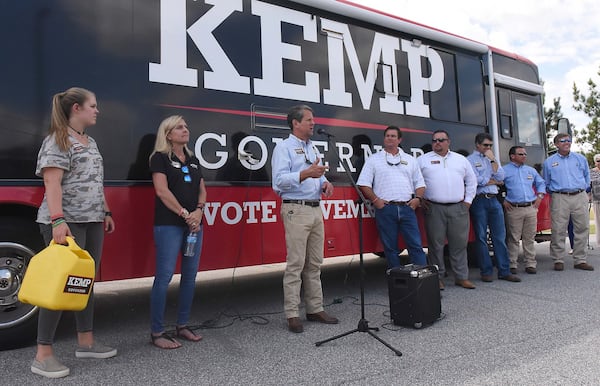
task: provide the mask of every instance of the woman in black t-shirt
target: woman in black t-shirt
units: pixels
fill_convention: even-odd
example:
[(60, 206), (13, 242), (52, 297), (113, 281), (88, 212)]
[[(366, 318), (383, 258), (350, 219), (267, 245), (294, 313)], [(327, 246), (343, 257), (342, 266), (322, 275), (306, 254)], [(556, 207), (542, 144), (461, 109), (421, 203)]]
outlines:
[[(196, 334), (187, 326), (194, 294), (196, 274), (198, 270), (202, 241), (202, 217), (207, 194), (199, 162), (187, 145), (191, 135), (184, 119), (180, 116), (171, 116), (162, 121), (159, 127), (154, 150), (150, 157), (150, 168), (156, 195), (155, 204), (154, 237), (156, 252), (156, 272), (151, 294), (151, 342), (159, 348), (170, 349), (181, 347), (181, 343), (166, 333), (163, 324), (168, 286), (172, 278), (179, 253), (182, 255), (178, 308), (176, 326), (176, 337), (195, 342), (201, 340), (201, 336)], [(184, 256), (184, 249), (188, 235), (196, 233), (198, 239), (190, 256)]]

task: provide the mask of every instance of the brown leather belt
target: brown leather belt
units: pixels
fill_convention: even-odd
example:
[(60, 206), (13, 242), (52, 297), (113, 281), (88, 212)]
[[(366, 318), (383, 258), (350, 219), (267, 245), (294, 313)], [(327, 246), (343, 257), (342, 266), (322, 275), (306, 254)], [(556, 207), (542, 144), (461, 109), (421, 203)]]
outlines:
[(511, 203), (509, 202), (511, 206), (516, 207), (529, 207), (533, 205), (535, 203), (533, 202), (515, 203)]

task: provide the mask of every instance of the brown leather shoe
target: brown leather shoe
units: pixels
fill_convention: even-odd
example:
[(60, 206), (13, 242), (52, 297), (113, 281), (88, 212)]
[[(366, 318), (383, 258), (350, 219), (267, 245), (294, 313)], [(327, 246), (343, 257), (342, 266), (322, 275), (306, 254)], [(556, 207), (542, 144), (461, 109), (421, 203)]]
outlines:
[(554, 270), (557, 271), (563, 271), (564, 269), (564, 263), (560, 262), (556, 262), (555, 264), (554, 262)]
[(506, 276), (499, 277), (500, 280), (503, 280), (511, 282), (521, 282), (521, 280), (518, 276), (510, 274)]
[(514, 275), (517, 274), (517, 268), (510, 268), (510, 273)]
[(445, 289), (445, 285), (443, 281), (441, 280), (439, 280), (439, 288), (440, 290), (444, 290)]
[(292, 317), (287, 319), (288, 323), (288, 327), (289, 331), (296, 333), (302, 333), (303, 331), (303, 326), (301, 321), (299, 317)]
[(322, 311), (317, 313), (311, 314), (307, 314), (306, 317), (308, 321), (313, 321), (328, 324), (338, 324), (339, 320), (336, 318), (329, 315), (324, 311)]
[(476, 288), (474, 284), (470, 281), (467, 279), (463, 280), (456, 280), (455, 282), (456, 286), (458, 286), (462, 287), (466, 289), (474, 289)]
[(585, 262), (581, 263), (574, 265), (574, 268), (577, 269), (589, 271), (593, 271), (594, 269), (594, 267)]
[(493, 276), (491, 275), (482, 275), (481, 278), (482, 281), (485, 282), (492, 282), (493, 280)]
[(536, 274), (537, 272), (536, 268), (534, 267), (526, 267), (525, 272), (529, 274)]

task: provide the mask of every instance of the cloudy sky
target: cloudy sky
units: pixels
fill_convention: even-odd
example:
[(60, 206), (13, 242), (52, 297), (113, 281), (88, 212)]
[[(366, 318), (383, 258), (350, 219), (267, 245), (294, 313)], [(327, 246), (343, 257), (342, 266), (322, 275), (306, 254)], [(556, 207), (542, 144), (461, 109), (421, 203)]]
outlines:
[(498, 48), (516, 53), (529, 59), (538, 65), (540, 76), (545, 83), (546, 106), (550, 107), (554, 98), (560, 97), (564, 115), (578, 128), (585, 127), (590, 119), (583, 114), (573, 110), (572, 86), (574, 82), (587, 94), (587, 80), (591, 78), (600, 85), (600, 78), (597, 74), (600, 68), (600, 2), (596, 0), (547, 0), (543, 1), (521, 0), (488, 1), (484, 0), (350, 0), (357, 3), (487, 44)]

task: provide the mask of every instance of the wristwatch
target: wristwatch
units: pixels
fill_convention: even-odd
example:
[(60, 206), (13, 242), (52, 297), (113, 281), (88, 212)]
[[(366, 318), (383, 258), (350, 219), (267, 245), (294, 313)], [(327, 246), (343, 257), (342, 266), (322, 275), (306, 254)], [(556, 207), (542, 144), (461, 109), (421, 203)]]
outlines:
[(538, 193), (537, 196), (538, 198), (543, 199), (545, 195), (544, 193)]

